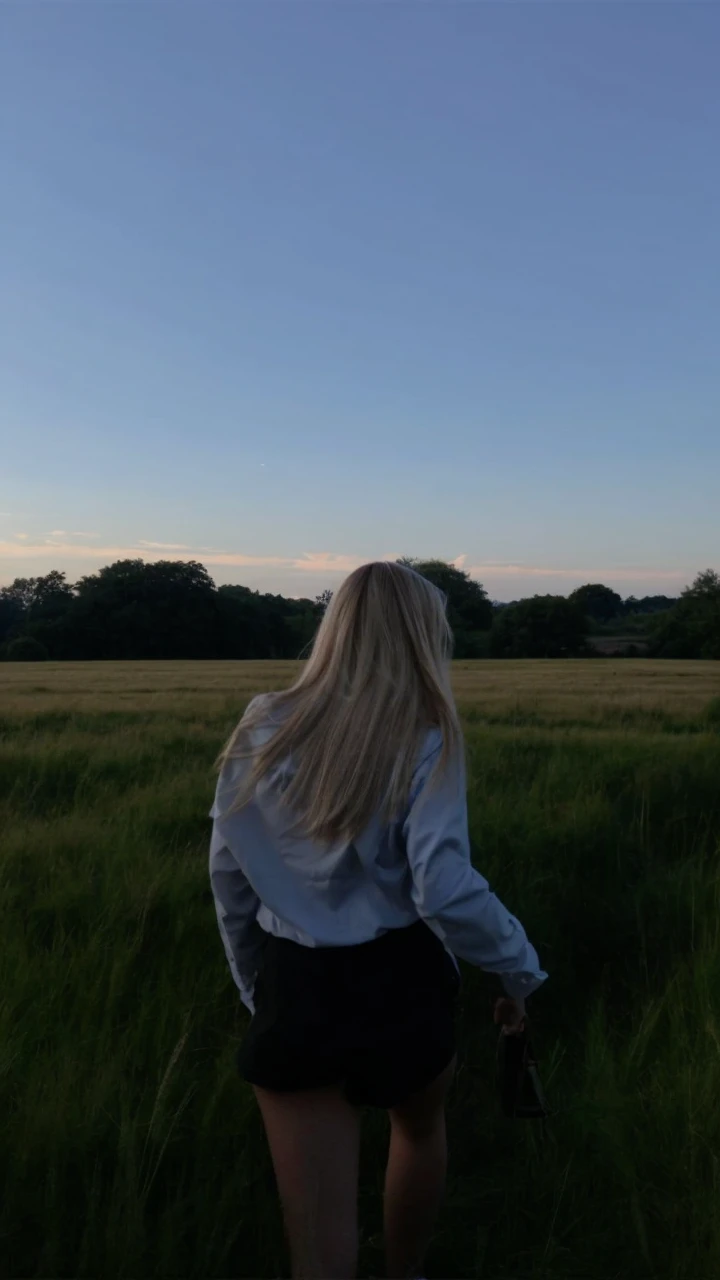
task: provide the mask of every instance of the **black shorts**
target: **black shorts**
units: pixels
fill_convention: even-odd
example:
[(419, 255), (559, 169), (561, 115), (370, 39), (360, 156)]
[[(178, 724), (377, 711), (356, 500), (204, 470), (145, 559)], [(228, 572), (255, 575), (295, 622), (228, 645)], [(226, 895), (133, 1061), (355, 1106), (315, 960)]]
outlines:
[(348, 947), (312, 948), (269, 936), (255, 990), (256, 1011), (239, 1053), (240, 1072), (247, 1081), (263, 1089), (285, 1092), (339, 1086), (352, 1104), (391, 1108), (431, 1083), (450, 1063), (455, 1053), (454, 1005), (460, 983), (455, 965), (439, 940), (423, 922), (392, 931), (371, 942)]

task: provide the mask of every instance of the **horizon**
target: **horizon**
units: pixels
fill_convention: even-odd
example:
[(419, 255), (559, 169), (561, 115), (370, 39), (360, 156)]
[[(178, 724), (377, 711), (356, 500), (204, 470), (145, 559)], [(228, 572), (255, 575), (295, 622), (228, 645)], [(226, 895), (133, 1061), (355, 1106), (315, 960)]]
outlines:
[[(204, 566), (216, 588), (227, 586), (239, 586), (265, 594), (283, 595), (286, 599), (300, 600), (307, 599), (312, 601), (327, 589), (335, 591), (346, 574), (363, 562), (359, 560), (357, 564), (334, 571), (337, 575), (337, 581), (331, 584), (325, 581), (325, 585), (302, 593), (273, 592), (261, 586), (252, 586), (249, 582), (231, 578), (220, 581), (212, 571), (210, 563), (188, 555), (170, 555), (158, 550), (149, 560), (140, 555), (122, 558), (140, 559), (145, 563), (155, 563), (175, 560), (184, 564), (192, 560)], [(464, 565), (466, 557), (461, 556), (447, 563), (466, 572), (483, 586), (493, 604), (504, 605), (535, 595), (557, 595), (568, 596), (579, 586), (589, 585), (591, 580), (585, 579), (562, 591), (527, 591), (505, 600), (494, 594), (474, 571), (477, 567)], [(698, 571), (673, 594), (659, 590), (639, 591), (618, 590), (611, 582), (600, 579), (592, 579), (595, 583), (599, 582), (616, 590), (623, 600), (664, 595), (677, 599), (684, 587), (690, 586), (692, 581), (702, 569)], [(59, 570), (65, 574), (68, 585), (73, 586), (85, 574), (78, 574), (74, 577), (65, 570)], [(98, 564), (90, 571), (96, 573), (113, 562)], [(0, 591), (12, 583), (0, 581)], [(400, 558), (395, 556), (382, 557), (388, 561)], [(17, 577), (42, 576), (28, 574)], [(439, 557), (428, 557), (435, 560)]]
[(718, 275), (714, 210), (720, 201), (720, 173), (712, 161), (720, 118), (715, 52), (720, 38), (720, 9), (714, 6), (212, 6), (190, 5), (10, 6), (3, 15), (5, 62), (0, 98), (11, 125), (2, 218), (7, 267), (0, 335), (2, 473), (0, 477), (0, 584), (59, 568), (73, 580), (121, 557), (199, 559), (217, 582), (311, 599), (363, 561), (410, 554), (461, 563), (497, 600), (569, 591), (597, 580), (626, 595), (678, 594), (706, 565), (720, 565), (716, 478), (720, 470), (720, 374), (715, 347)]

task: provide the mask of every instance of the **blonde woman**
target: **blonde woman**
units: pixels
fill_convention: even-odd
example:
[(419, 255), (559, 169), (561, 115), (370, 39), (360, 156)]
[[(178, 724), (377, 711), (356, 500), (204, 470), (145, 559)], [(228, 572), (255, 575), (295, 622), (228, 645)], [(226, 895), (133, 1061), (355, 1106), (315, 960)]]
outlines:
[(357, 1246), (357, 1189), (360, 1107), (377, 1106), (390, 1112), (390, 1142), (384, 1204), (387, 1271), (389, 1277), (418, 1277), (443, 1193), (446, 1165), (444, 1104), (455, 1063), (454, 1003), (459, 983), (455, 955), (501, 977), (506, 992), (495, 1013), (510, 1034), (522, 1027), (525, 1000), (546, 978), (521, 926), (500, 903), (470, 862), (462, 738), (449, 681), (450, 636), (442, 593), (414, 571), (395, 563), (371, 563), (357, 570), (339, 588), (324, 616), (310, 657), (290, 690), (257, 698), (250, 706), (222, 754), (209, 865), (220, 930), (233, 977), (253, 1017), (240, 1052), (240, 1070), (254, 1088), (266, 1128), (291, 1248), (293, 1277), (311, 1280), (348, 1280), (355, 1275)]

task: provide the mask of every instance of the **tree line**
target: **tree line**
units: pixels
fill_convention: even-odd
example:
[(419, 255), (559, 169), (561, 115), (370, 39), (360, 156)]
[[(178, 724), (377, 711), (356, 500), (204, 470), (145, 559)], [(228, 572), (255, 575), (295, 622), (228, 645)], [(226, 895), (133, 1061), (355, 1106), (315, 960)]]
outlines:
[[(118, 561), (72, 584), (57, 569), (43, 576), (18, 579), (0, 590), (0, 660), (214, 659), (295, 659), (308, 649), (332, 593), (328, 590), (314, 599), (293, 599), (236, 585), (216, 587), (206, 568), (198, 562), (161, 561), (153, 563), (132, 559)], [(567, 596), (539, 595), (505, 604), (491, 601), (484, 587), (460, 569), (441, 560), (403, 560), (444, 591), (457, 658), (548, 658), (598, 655), (590, 640), (599, 633), (642, 635), (643, 651), (652, 656), (675, 658), (720, 658), (720, 576), (710, 569), (700, 574), (679, 598), (652, 596), (625, 599), (604, 584), (586, 584)]]

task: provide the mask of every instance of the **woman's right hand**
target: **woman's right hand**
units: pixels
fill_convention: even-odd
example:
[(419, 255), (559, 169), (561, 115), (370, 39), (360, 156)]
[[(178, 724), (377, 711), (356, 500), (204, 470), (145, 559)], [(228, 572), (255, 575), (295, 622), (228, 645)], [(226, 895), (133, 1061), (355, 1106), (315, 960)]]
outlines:
[(496, 1002), (494, 1010), (494, 1022), (501, 1027), (502, 1034), (508, 1036), (520, 1036), (524, 1030), (526, 1014), (524, 1002), (519, 1002), (508, 997), (501, 997)]

